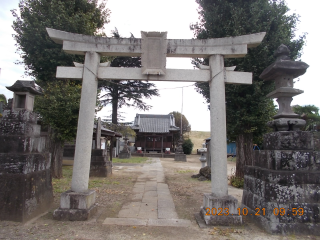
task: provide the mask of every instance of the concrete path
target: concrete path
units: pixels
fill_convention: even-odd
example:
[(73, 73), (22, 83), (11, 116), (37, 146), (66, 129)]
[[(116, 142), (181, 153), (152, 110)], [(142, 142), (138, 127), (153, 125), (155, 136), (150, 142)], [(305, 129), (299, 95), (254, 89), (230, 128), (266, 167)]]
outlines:
[(183, 219), (178, 219), (178, 216), (175, 210), (175, 206), (167, 184), (165, 182), (165, 178), (162, 165), (159, 158), (155, 158), (143, 165), (141, 174), (138, 178), (133, 189), (133, 197), (130, 202), (124, 205), (120, 211), (117, 218), (106, 218), (103, 224), (111, 225), (156, 226), (166, 226), (187, 227), (191, 226), (191, 221)]

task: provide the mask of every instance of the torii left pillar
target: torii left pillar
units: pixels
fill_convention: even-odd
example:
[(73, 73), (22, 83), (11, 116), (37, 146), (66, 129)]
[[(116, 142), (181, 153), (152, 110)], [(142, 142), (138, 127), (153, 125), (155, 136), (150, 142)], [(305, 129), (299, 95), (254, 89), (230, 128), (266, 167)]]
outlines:
[(60, 208), (56, 209), (53, 214), (54, 219), (59, 220), (72, 220), (81, 221), (86, 220), (96, 212), (97, 208), (95, 204), (95, 200), (96, 194), (94, 190), (88, 190), (88, 185), (90, 169), (90, 161), (87, 160), (91, 158), (92, 140), (94, 121), (94, 115), (95, 111), (98, 81), (97, 77), (100, 60), (100, 55), (95, 52), (86, 52), (83, 70), (83, 77), (81, 95), (77, 132), (75, 153), (71, 190), (68, 191), (61, 194), (60, 204)]

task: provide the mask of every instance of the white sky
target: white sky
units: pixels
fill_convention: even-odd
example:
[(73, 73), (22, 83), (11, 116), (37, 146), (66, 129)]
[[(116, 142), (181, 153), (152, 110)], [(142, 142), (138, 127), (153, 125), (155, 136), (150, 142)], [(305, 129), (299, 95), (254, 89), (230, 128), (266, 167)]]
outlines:
[[(122, 37), (130, 37), (130, 31), (137, 38), (141, 37), (140, 31), (168, 31), (168, 39), (188, 39), (193, 38), (193, 33), (189, 28), (190, 23), (195, 23), (198, 19), (197, 9), (198, 7), (194, 0), (164, 0), (160, 1), (140, 0), (108, 0), (107, 7), (111, 10), (110, 23), (105, 26), (105, 31), (108, 36), (111, 36), (111, 32), (116, 26)], [(314, 6), (315, 0), (286, 0), (289, 8), (301, 16), (300, 21), (298, 34), (304, 32), (308, 32), (307, 39), (307, 44), (304, 48), (302, 60), (310, 66), (306, 74), (302, 76), (296, 81), (295, 88), (304, 90), (304, 94), (294, 97), (292, 105), (296, 104), (303, 105), (312, 104), (320, 107), (319, 93), (319, 78), (317, 72), (317, 61), (319, 57), (319, 47), (316, 42), (320, 37), (316, 16), (318, 15), (318, 9)], [(8, 91), (4, 86), (10, 86), (17, 80), (31, 80), (29, 76), (23, 77), (24, 73), (24, 66), (14, 64), (15, 61), (19, 60), (19, 55), (15, 53), (16, 49), (15, 42), (12, 37), (14, 32), (11, 26), (14, 19), (10, 11), (11, 9), (18, 8), (18, 0), (0, 0), (0, 23), (1, 27), (0, 58), (0, 94), (5, 94), (7, 98), (12, 98), (12, 92)], [(132, 108), (124, 108), (120, 109), (127, 121), (133, 121), (136, 113), (140, 113), (167, 114), (172, 111), (181, 111), (182, 99), (182, 91), (179, 87), (192, 85), (189, 83), (155, 82), (160, 91), (160, 97), (155, 97), (150, 100), (145, 101), (154, 108), (147, 112), (142, 112)], [(204, 97), (195, 91), (194, 87), (185, 87), (183, 95), (183, 113), (187, 118), (193, 130), (204, 131), (210, 131), (210, 116)], [(192, 69), (191, 59), (181, 58), (167, 58), (167, 68), (186, 69)], [(110, 114), (111, 107), (106, 107), (98, 115), (102, 117)]]

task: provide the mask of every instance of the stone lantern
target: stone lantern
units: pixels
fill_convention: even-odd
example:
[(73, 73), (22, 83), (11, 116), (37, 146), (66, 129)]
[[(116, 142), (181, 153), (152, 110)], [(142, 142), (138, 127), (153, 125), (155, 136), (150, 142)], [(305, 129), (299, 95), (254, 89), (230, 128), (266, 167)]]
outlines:
[(41, 88), (35, 85), (34, 81), (22, 81), (18, 80), (12, 86), (6, 88), (14, 92), (14, 96), (11, 109), (5, 109), (0, 124), (0, 203), (0, 220), (4, 220), (25, 222), (49, 210), (53, 201), (53, 196), (50, 167), (51, 165), (51, 155), (48, 151), (48, 140), (46, 136), (41, 134), (41, 126), (37, 124), (38, 114), (32, 111), (34, 103), (34, 96), (42, 93)]
[(202, 146), (203, 147), (198, 150), (201, 154), (201, 157), (199, 159), (202, 164), (201, 168), (204, 168), (206, 164), (205, 164), (207, 160), (206, 161), (206, 156), (203, 154), (207, 152), (206, 144), (204, 143), (203, 142)]
[(34, 99), (35, 95), (41, 95), (42, 93), (42, 89), (38, 86), (36, 85), (34, 81), (26, 81), (18, 80), (11, 86), (6, 88), (14, 93), (14, 95), (12, 105), (12, 111), (16, 111), (23, 110), (33, 111), (34, 103)]
[(260, 78), (266, 81), (270, 80), (274, 80), (275, 82), (276, 89), (272, 92), (267, 95), (267, 97), (276, 98), (279, 105), (278, 113), (273, 117), (274, 121), (268, 122), (268, 126), (274, 128), (274, 131), (294, 131), (298, 130), (306, 124), (305, 120), (299, 119), (299, 115), (296, 114), (292, 111), (291, 106), (292, 97), (300, 94), (305, 91), (293, 88), (293, 79), (300, 76), (304, 74), (309, 66), (306, 63), (298, 61), (294, 61), (289, 58), (289, 50), (286, 45), (281, 44), (275, 53), (275, 55), (277, 58), (275, 62), (265, 69), (260, 76)]
[[(260, 77), (266, 81), (271, 80), (275, 80), (276, 89), (266, 96), (273, 98), (277, 98), (279, 105), (279, 111), (268, 124), (275, 131), (267, 133), (263, 136), (263, 150), (258, 151), (254, 151), (252, 165), (248, 165), (244, 167), (244, 185), (241, 208), (248, 211), (248, 217), (265, 230), (270, 233), (287, 235), (292, 234), (307, 234), (320, 235), (319, 211), (320, 207), (319, 197), (320, 181), (319, 183), (320, 169), (320, 152), (314, 144), (313, 133), (309, 131), (299, 131), (305, 125), (305, 121), (298, 118), (299, 116), (293, 112), (290, 106), (293, 97), (304, 92), (293, 88), (293, 79), (305, 73), (308, 66), (305, 62), (293, 61), (289, 58), (289, 50), (285, 45), (281, 45), (275, 53), (276, 61), (264, 70)], [(265, 212), (257, 215), (257, 210)], [(297, 215), (296, 210), (301, 212)]]

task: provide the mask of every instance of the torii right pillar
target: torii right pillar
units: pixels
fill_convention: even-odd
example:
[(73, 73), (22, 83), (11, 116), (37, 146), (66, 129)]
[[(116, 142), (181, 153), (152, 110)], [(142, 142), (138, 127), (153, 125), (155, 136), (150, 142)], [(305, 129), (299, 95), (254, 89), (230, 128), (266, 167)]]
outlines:
[(203, 206), (201, 206), (200, 215), (207, 225), (237, 225), (242, 224), (242, 215), (237, 214), (238, 200), (234, 197), (228, 194), (227, 163), (226, 128), (225, 88), (226, 74), (224, 67), (224, 59), (223, 55), (213, 55), (209, 57), (210, 75), (211, 75), (210, 88), (210, 99), (211, 131), (210, 149), (211, 159), (211, 184), (212, 192), (204, 194)]

